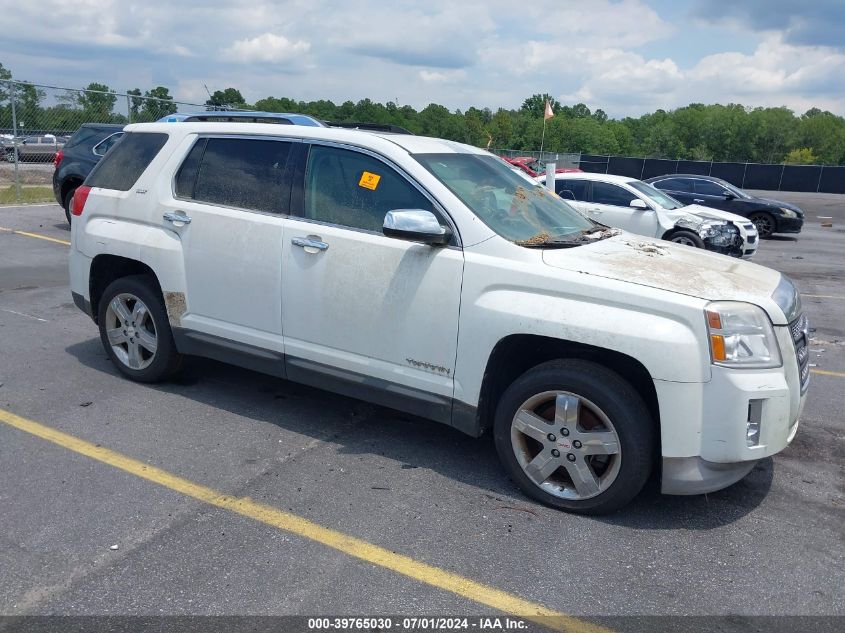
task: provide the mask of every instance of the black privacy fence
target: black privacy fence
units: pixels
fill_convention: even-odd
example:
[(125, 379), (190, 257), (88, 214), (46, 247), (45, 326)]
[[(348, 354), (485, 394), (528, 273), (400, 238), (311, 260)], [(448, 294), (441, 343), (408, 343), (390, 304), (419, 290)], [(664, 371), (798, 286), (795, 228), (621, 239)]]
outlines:
[(778, 191), (845, 193), (845, 166), (794, 165), (676, 160), (581, 154), (579, 168), (586, 172), (614, 174), (640, 179), (675, 173), (707, 175), (721, 178), (741, 188)]

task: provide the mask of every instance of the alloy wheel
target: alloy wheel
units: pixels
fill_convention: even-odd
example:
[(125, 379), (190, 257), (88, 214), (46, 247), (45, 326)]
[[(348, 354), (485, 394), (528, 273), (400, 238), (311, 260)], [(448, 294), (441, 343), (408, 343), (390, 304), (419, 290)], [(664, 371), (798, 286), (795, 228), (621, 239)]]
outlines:
[(116, 358), (127, 367), (134, 370), (142, 370), (149, 366), (154, 360), (158, 345), (157, 332), (149, 309), (138, 297), (129, 293), (122, 293), (115, 296), (108, 304), (105, 327), (109, 343)]
[(551, 495), (568, 500), (583, 500), (597, 496), (609, 488), (618, 477), (622, 458), (620, 441), (612, 422), (598, 406), (586, 399), (566, 391), (547, 391), (529, 398), (518, 408), (511, 425), (511, 445), (519, 465), (534, 484)]

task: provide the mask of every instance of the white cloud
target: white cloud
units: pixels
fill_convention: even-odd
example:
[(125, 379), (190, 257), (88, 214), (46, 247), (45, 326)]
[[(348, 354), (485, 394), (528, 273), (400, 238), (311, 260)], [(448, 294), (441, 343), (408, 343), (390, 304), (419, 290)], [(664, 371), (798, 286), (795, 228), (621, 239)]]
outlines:
[(466, 72), (460, 68), (456, 70), (437, 70), (439, 71), (423, 70), (419, 71), (419, 75), (422, 80), (427, 83), (453, 83), (464, 80), (466, 77)]
[[(800, 111), (814, 105), (845, 115), (845, 66), (842, 49), (812, 44), (812, 37), (795, 40), (796, 23), (818, 31), (821, 18), (806, 24), (792, 19), (785, 30), (770, 20), (763, 31), (734, 18), (730, 28), (698, 24), (695, 37), (687, 33), (689, 14), (674, 25), (654, 0), (592, 0), (588, 3), (541, 0), (521, 4), (508, 0), (393, 0), (362, 0), (344, 5), (323, 0), (255, 0), (244, 6), (234, 0), (188, 0), (175, 12), (165, 0), (79, 0), (71, 6), (64, 0), (0, 0), (4, 36), (0, 41), (0, 61), (19, 77), (46, 84), (82, 86), (96, 80), (120, 90), (166, 85), (177, 98), (192, 101), (207, 99), (203, 84), (214, 90), (235, 86), (250, 102), (269, 95), (304, 99), (397, 101), (420, 108), (434, 101), (450, 108), (518, 107), (528, 95), (545, 91), (570, 104), (580, 101), (615, 116), (636, 115), (659, 108), (673, 108), (693, 102), (738, 102), (750, 105), (786, 105)], [(765, 0), (735, 0), (740, 5), (757, 6)], [(717, 0), (684, 0), (692, 7)]]
[(309, 51), (311, 47), (310, 43), (302, 40), (292, 41), (285, 37), (268, 32), (256, 37), (239, 40), (223, 51), (223, 56), (242, 63), (255, 62), (281, 62), (300, 56)]

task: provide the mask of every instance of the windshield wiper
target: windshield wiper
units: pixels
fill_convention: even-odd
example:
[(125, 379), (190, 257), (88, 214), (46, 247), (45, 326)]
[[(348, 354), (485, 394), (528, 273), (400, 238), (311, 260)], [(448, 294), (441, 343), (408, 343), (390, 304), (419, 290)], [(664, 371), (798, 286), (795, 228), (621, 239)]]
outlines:
[(579, 246), (612, 237), (621, 233), (619, 229), (605, 227), (583, 230), (579, 235), (569, 238), (553, 238), (546, 233), (542, 233), (526, 240), (521, 240), (514, 242), (518, 245), (529, 248), (566, 248)]

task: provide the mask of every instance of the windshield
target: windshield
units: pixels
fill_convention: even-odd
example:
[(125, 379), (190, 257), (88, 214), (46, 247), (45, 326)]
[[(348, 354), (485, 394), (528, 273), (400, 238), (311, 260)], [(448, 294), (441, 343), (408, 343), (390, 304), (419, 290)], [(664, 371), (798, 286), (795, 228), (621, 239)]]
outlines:
[(448, 188), (489, 227), (502, 237), (524, 246), (534, 246), (557, 242), (573, 241), (602, 228), (580, 214), (555, 194), (539, 184), (533, 183), (514, 173), (499, 159), (491, 155), (455, 153), (441, 154), (415, 154), (414, 158)]
[(739, 198), (746, 199), (750, 199), (753, 197), (726, 181), (720, 180), (717, 183), (725, 189), (729, 191)]
[(627, 184), (649, 199), (655, 204), (665, 209), (670, 210), (678, 209), (684, 206), (686, 206), (666, 193), (645, 182), (639, 181), (629, 181)]

